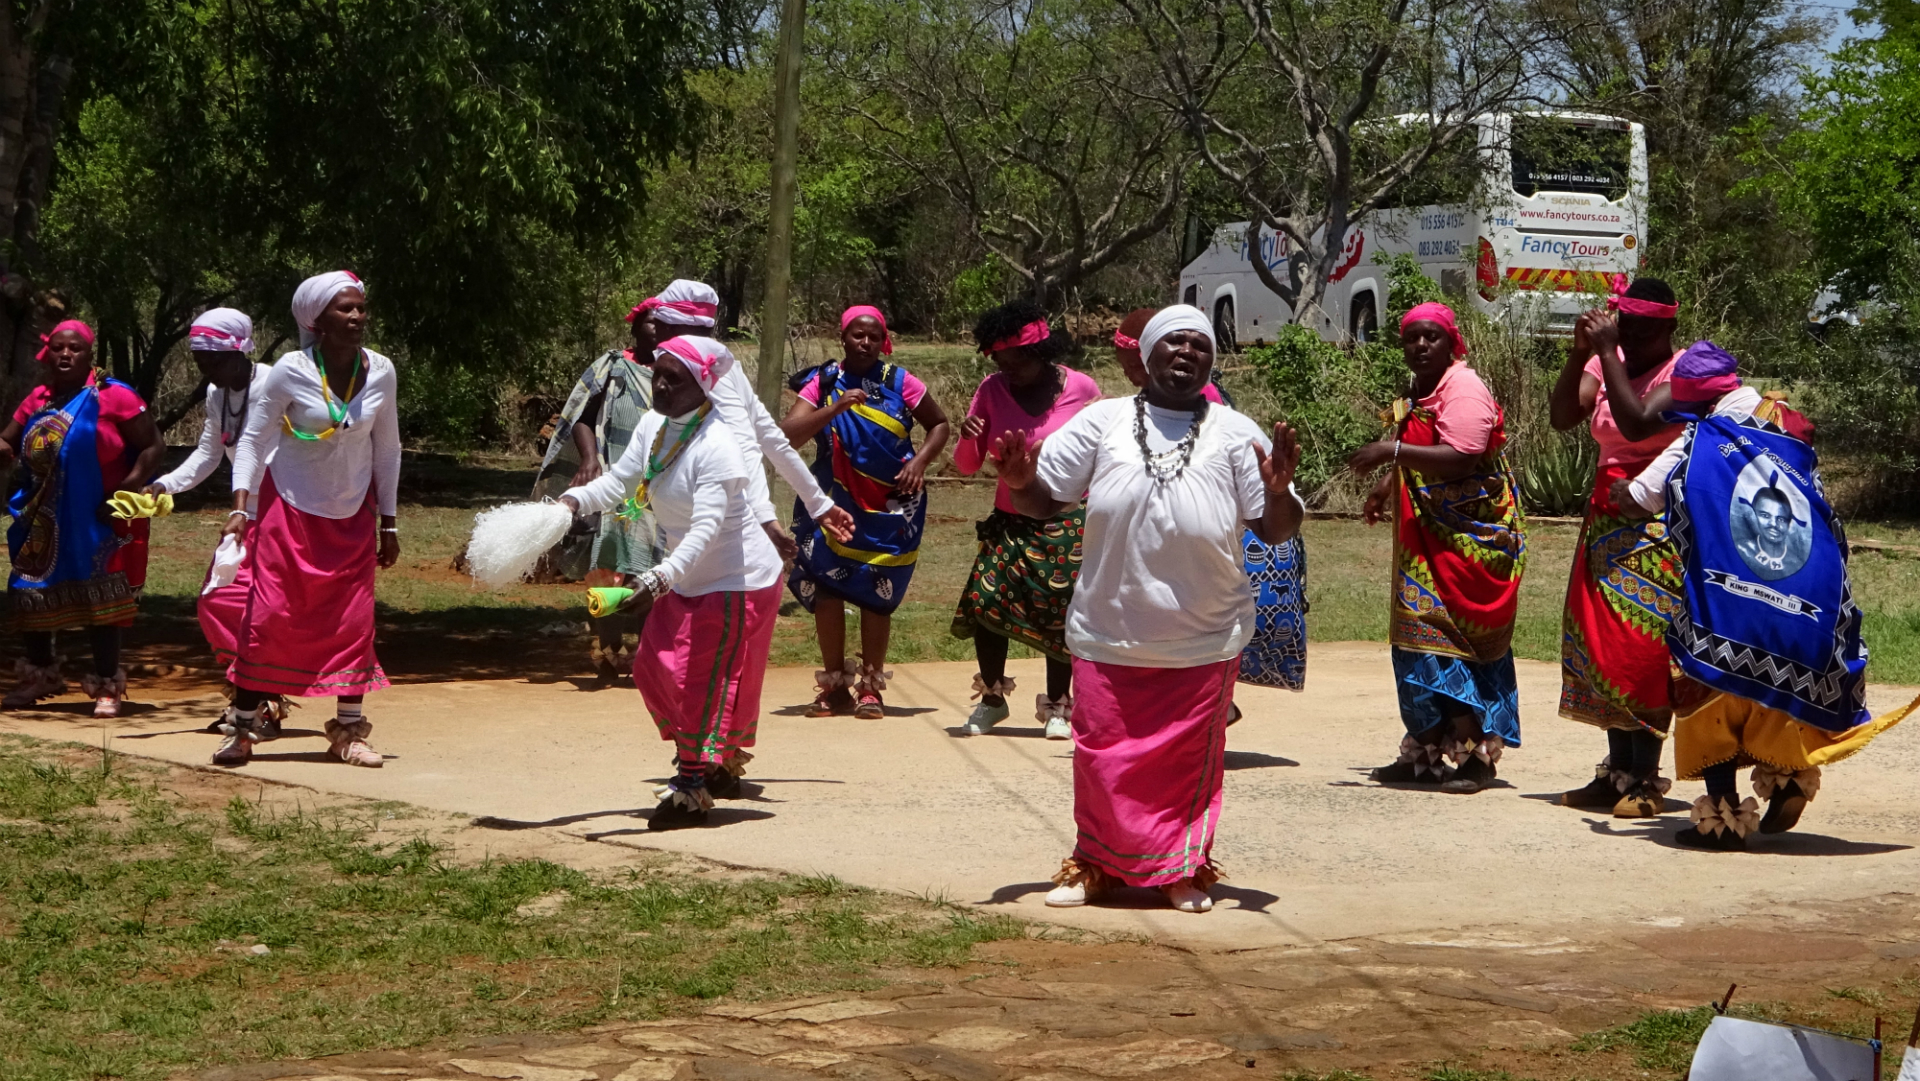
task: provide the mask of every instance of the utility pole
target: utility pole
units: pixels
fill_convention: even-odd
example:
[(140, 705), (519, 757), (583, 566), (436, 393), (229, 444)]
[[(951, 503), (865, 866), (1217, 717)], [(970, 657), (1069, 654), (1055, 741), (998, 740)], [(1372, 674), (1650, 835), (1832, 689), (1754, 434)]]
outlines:
[(783, 0), (774, 75), (774, 135), (766, 265), (766, 285), (760, 332), (758, 394), (768, 410), (778, 416), (783, 384), (788, 323), (794, 212), (797, 192), (797, 153), (800, 99), (800, 72), (803, 59), (805, 0)]

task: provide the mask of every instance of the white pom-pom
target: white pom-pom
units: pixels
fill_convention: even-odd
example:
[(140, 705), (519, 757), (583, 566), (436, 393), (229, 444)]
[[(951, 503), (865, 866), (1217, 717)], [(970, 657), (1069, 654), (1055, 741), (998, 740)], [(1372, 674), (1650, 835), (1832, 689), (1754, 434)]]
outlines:
[(574, 518), (566, 503), (510, 503), (484, 511), (476, 516), (467, 555), (472, 576), (478, 585), (493, 589), (500, 589), (517, 583), (533, 569), (541, 555), (564, 538)]

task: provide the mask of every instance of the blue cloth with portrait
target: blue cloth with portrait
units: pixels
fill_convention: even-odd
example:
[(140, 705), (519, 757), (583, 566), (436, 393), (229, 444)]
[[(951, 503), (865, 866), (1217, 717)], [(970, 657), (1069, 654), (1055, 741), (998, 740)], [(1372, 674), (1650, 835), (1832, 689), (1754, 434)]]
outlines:
[(819, 408), (831, 408), (848, 390), (862, 389), (867, 401), (840, 412), (817, 436), (813, 474), (838, 507), (848, 511), (854, 522), (854, 535), (844, 544), (829, 536), (796, 499), (793, 530), (800, 549), (787, 583), (794, 596), (810, 613), (823, 592), (880, 615), (890, 615), (903, 600), (917, 562), (926, 516), (926, 490), (902, 498), (893, 491), (900, 471), (915, 456), (910, 434), (913, 422), (912, 408), (905, 399), (905, 370), (886, 362), (856, 378), (833, 362), (819, 368)]
[(1297, 690), (1303, 690), (1306, 664), (1306, 617), (1308, 606), (1305, 594), (1306, 559), (1303, 540), (1297, 535), (1276, 545), (1268, 545), (1249, 529), (1243, 534), (1243, 564), (1255, 602), (1255, 631), (1240, 656), (1239, 682)]
[(26, 420), (21, 438), (24, 484), (12, 492), (7, 506), (13, 520), (7, 533), (12, 566), (8, 583), (11, 590), (43, 590), (62, 583), (87, 581), (102, 574), (106, 561), (121, 544), (111, 526), (98, 516), (107, 495), (96, 448), (101, 401), (92, 383), (60, 405), (44, 407)]
[(1761, 420), (1726, 416), (1687, 417), (1684, 463), (1668, 479), (1669, 526), (1683, 569), (1682, 600), (1666, 637), (1673, 657), (1684, 674), (1711, 688), (1785, 712), (1798, 721), (1829, 732), (1841, 732), (1870, 720), (1865, 704), (1866, 649), (1861, 638), (1862, 614), (1851, 597), (1844, 529), (1825, 498), (1812, 446)]

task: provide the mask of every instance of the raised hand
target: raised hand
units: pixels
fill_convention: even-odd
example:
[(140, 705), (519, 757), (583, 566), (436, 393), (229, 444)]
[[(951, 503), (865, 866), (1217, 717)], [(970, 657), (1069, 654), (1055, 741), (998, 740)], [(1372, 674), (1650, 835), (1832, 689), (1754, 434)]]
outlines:
[(987, 432), (987, 422), (985, 418), (975, 414), (968, 414), (964, 420), (961, 430), (961, 437), (968, 439), (978, 439)]
[(1301, 454), (1297, 432), (1286, 422), (1276, 422), (1273, 431), (1273, 450), (1270, 455), (1255, 442), (1253, 448), (1260, 468), (1263, 484), (1270, 494), (1283, 495), (1288, 493), (1295, 478)]
[(864, 405), (868, 400), (865, 390), (856, 388), (842, 393), (834, 404), (836, 412), (843, 412), (857, 405)]
[(1011, 488), (1026, 488), (1033, 484), (1037, 475), (1037, 464), (1040, 442), (1031, 440), (1028, 431), (1015, 428), (994, 441), (990, 454), (997, 465), (999, 477)]

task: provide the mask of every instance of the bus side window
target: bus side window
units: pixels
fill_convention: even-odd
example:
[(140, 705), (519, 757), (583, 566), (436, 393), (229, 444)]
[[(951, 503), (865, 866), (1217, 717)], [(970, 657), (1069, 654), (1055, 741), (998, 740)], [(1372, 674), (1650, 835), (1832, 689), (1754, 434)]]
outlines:
[(1183, 295), (1183, 303), (1192, 306), (1197, 306), (1197, 284), (1187, 286)]

